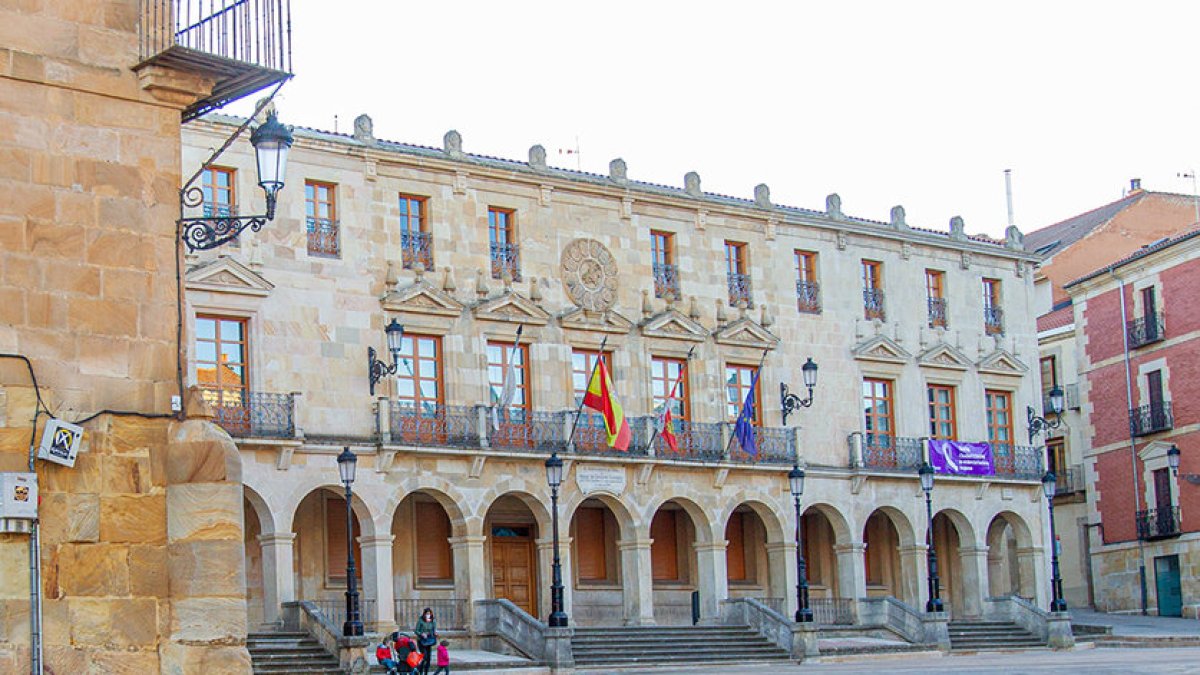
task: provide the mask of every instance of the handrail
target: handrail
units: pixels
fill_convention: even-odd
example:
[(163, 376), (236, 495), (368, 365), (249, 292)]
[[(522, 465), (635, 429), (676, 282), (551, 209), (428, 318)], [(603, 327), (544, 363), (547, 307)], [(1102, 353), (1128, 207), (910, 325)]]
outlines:
[(543, 660), (546, 656), (546, 633), (548, 627), (518, 607), (508, 599), (476, 600), (476, 632), (494, 635), (528, 658), (535, 660)]
[(912, 607), (892, 596), (870, 598), (862, 598), (859, 602), (862, 609), (860, 623), (867, 625), (876, 625), (889, 629), (907, 641), (914, 644), (923, 644), (927, 643), (924, 624), (925, 616)]
[(746, 625), (784, 650), (793, 653), (794, 638), (792, 621), (779, 612), (755, 598), (737, 598), (723, 600), (722, 622), (728, 625)]

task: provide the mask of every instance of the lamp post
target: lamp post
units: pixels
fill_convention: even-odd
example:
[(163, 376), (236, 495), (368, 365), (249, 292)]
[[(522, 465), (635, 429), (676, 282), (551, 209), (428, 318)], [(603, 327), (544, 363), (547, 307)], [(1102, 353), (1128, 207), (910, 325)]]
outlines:
[(933, 519), (931, 500), (931, 494), (934, 482), (934, 468), (926, 461), (918, 470), (921, 488), (925, 494), (927, 514), (927, 534), (926, 538), (927, 550), (928, 580), (928, 599), (926, 605), (926, 612), (942, 612), (944, 608), (940, 595), (940, 583), (937, 570), (937, 561), (933, 538)]
[(1061, 414), (1064, 408), (1064, 391), (1056, 384), (1049, 393), (1051, 412), (1054, 418), (1052, 420), (1036, 414), (1036, 410), (1031, 406), (1027, 406), (1027, 419), (1029, 442), (1033, 444), (1033, 438), (1039, 433), (1045, 430), (1058, 428), (1061, 424)]
[(385, 376), (396, 373), (398, 366), (404, 331), (403, 326), (399, 324), (397, 319), (393, 318), (385, 329), (387, 347), (392, 357), (392, 361), (390, 365), (378, 359), (376, 350), (372, 347), (368, 347), (368, 360), (369, 388), (371, 396), (374, 396), (376, 384)]
[(784, 425), (786, 426), (788, 415), (803, 407), (810, 407), (813, 402), (813, 394), (817, 380), (818, 366), (810, 356), (801, 368), (803, 380), (808, 392), (807, 398), (802, 399), (794, 393), (790, 393), (787, 383), (780, 383), (782, 419)]
[(1047, 471), (1042, 478), (1042, 486), (1047, 500), (1050, 522), (1050, 527), (1052, 574), (1051, 585), (1052, 597), (1050, 608), (1051, 612), (1067, 612), (1067, 605), (1063, 596), (1058, 553), (1056, 530), (1053, 511), (1053, 501), (1056, 491), (1056, 476), (1052, 471)]
[(234, 239), (247, 228), (256, 231), (274, 218), (277, 195), (284, 185), (286, 162), (293, 139), (290, 129), (279, 122), (273, 109), (267, 115), (266, 121), (252, 131), (250, 141), (255, 151), (259, 185), (265, 191), (267, 211), (264, 216), (238, 216), (227, 213), (206, 215), (198, 217), (182, 217), (183, 208), (199, 206), (204, 203), (204, 190), (192, 183), (233, 141), (253, 118), (247, 120), (222, 147), (207, 160), (201, 169), (183, 187), (180, 194), (181, 205), (180, 238), (190, 251), (214, 249)]
[(794, 620), (799, 623), (809, 623), (813, 621), (813, 613), (809, 603), (809, 587), (807, 579), (806, 566), (803, 550), (801, 499), (804, 487), (805, 472), (795, 464), (788, 474), (789, 486), (794, 502), (796, 524), (795, 529), (795, 534), (797, 545), (797, 609)]
[(568, 618), (563, 607), (563, 588), (559, 547), (558, 498), (558, 491), (563, 479), (563, 463), (555, 450), (545, 462), (548, 485), (551, 489), (552, 513), (553, 551), (551, 597), (551, 612), (548, 622), (550, 628), (568, 627)]
[(346, 446), (337, 458), (340, 477), (345, 489), (347, 548), (347, 570), (346, 617), (343, 627), (343, 636), (362, 636), (364, 632), (363, 624), (360, 618), (359, 597), (356, 582), (356, 570), (352, 542), (353, 527), (352, 502), (352, 484), (355, 479), (357, 456)]

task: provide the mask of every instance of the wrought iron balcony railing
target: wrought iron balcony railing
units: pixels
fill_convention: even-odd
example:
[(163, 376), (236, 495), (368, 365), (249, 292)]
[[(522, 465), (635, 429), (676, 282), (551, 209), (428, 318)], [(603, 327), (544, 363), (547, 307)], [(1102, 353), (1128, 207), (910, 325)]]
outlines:
[[(739, 463), (791, 465), (796, 459), (798, 427), (773, 428), (769, 427), (754, 427), (756, 453), (752, 455), (744, 451), (736, 437), (732, 441), (730, 448), (730, 460)], [(728, 433), (733, 434), (734, 424), (728, 424)]]
[(416, 263), (420, 262), (426, 271), (433, 271), (433, 245), (431, 233), (415, 231), (401, 231), (401, 240), (402, 267), (406, 269), (412, 269)]
[(727, 272), (727, 278), (729, 297), (729, 305), (736, 307), (742, 306), (749, 307), (753, 307), (751, 278), (749, 274)]
[(529, 411), (516, 408), (497, 412), (498, 427), (489, 421), (487, 428), (487, 439), (489, 447), (512, 451), (543, 453), (548, 454), (554, 451), (565, 452), (569, 423), (567, 411), (550, 412), (538, 411)]
[(1129, 422), (1132, 435), (1137, 436), (1143, 436), (1168, 430), (1173, 428), (1172, 403), (1165, 401), (1160, 403), (1145, 405), (1129, 410)]
[(678, 268), (675, 264), (654, 263), (653, 268), (655, 287), (655, 297), (660, 298), (666, 297), (669, 292), (675, 300), (680, 300), (680, 288), (679, 281)]
[(927, 298), (928, 324), (929, 328), (945, 328), (948, 324), (948, 303), (946, 298)]
[[(870, 433), (865, 433), (862, 438), (862, 465), (866, 470), (914, 474), (923, 462), (923, 448), (921, 439)], [(853, 467), (855, 459), (852, 454), (851, 464)]]
[[(645, 455), (649, 436), (646, 429), (652, 428), (653, 418), (626, 418), (631, 428), (631, 440), (627, 451), (615, 450), (607, 444), (607, 431), (600, 413), (584, 411), (576, 426), (572, 446), (567, 450), (579, 454), (608, 454), (615, 453), (629, 455)], [(574, 412), (568, 414), (568, 420), (572, 420)]]
[(1165, 339), (1165, 328), (1162, 313), (1156, 313), (1128, 321), (1127, 328), (1128, 339), (1130, 348), (1136, 348)]
[(480, 447), (479, 428), (479, 416), (475, 408), (462, 406), (428, 405), (416, 406), (412, 401), (392, 400), (390, 406), (389, 426), (392, 442), (406, 445), (475, 448)]
[(1181, 532), (1180, 512), (1177, 505), (1169, 508), (1151, 509), (1137, 511), (1136, 516), (1137, 532), (1139, 540), (1154, 540), (1179, 536)]
[(820, 287), (819, 282), (799, 280), (796, 283), (796, 289), (798, 308), (799, 312), (821, 314), (821, 304)]
[[(725, 447), (721, 424), (697, 422), (686, 420), (673, 420), (674, 432), (677, 443), (677, 450), (672, 450), (661, 432), (656, 436), (654, 447), (655, 456), (666, 459), (694, 461), (721, 461)], [(652, 423), (658, 423), (655, 418)]]
[(490, 243), (491, 276), (495, 279), (502, 279), (506, 269), (513, 281), (521, 281), (520, 264), (520, 250), (518, 244), (510, 244)]
[(884, 294), (883, 289), (878, 288), (863, 289), (864, 317), (869, 320), (873, 319), (886, 320), (884, 304)]
[(1056, 471), (1057, 485), (1056, 495), (1063, 495), (1084, 492), (1086, 491), (1086, 481), (1082, 465), (1077, 464), (1067, 468)]
[(217, 424), (224, 428), (231, 436), (242, 438), (295, 438), (295, 394), (282, 394), (250, 391), (232, 395), (224, 391), (213, 406)]
[(156, 66), (199, 74), (213, 79), (215, 83), (211, 93), (184, 109), (183, 120), (188, 121), (233, 101), (290, 78), (292, 70), (290, 0), (140, 0), (139, 35), (139, 67)]
[(1003, 311), (1001, 308), (992, 306), (985, 306), (983, 310), (984, 318), (985, 333), (989, 335), (1002, 335), (1004, 332)]
[(330, 219), (307, 217), (307, 249), (309, 254), (326, 257), (340, 257), (340, 244), (339, 221)]
[(993, 443), (991, 445), (996, 476), (1026, 480), (1040, 480), (1044, 474), (1044, 454), (1040, 448), (1029, 446), (1023, 446)]

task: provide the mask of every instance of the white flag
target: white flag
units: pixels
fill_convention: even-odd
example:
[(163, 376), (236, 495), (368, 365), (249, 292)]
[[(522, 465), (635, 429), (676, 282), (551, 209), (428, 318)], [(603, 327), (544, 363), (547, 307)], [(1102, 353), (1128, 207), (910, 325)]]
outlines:
[(516, 358), (519, 347), (519, 343), (523, 330), (523, 325), (519, 325), (508, 360), (508, 366), (504, 374), (502, 390), (498, 403), (492, 410), (492, 421), (494, 429), (499, 430), (499, 410), (511, 407), (516, 391), (517, 366)]

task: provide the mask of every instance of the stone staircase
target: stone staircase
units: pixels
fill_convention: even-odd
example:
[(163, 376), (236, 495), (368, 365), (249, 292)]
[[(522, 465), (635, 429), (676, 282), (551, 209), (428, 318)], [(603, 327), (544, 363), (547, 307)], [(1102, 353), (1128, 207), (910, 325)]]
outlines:
[(295, 674), (339, 674), (343, 672), (336, 657), (331, 655), (313, 638), (309, 634), (302, 632), (264, 632), (248, 634), (247, 645), (252, 661), (253, 674), (280, 673)]
[(675, 664), (703, 664), (713, 662), (753, 662), (786, 661), (791, 658), (788, 653), (747, 626), (654, 626), (648, 627), (576, 628), (571, 645), (577, 668), (633, 668), (650, 665)]
[(948, 628), (952, 651), (988, 651), (1018, 649), (1046, 648), (1048, 644), (1015, 623), (999, 621), (950, 621)]

